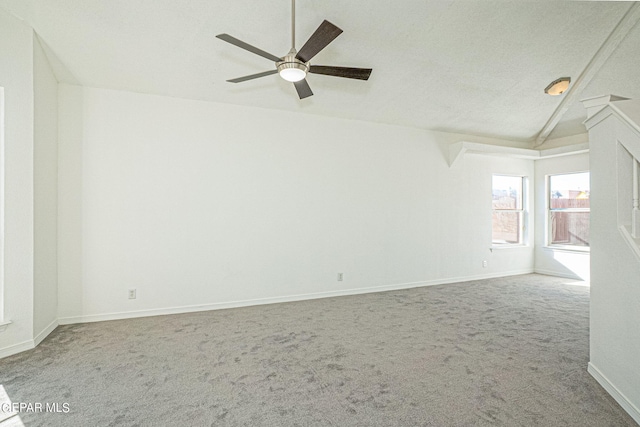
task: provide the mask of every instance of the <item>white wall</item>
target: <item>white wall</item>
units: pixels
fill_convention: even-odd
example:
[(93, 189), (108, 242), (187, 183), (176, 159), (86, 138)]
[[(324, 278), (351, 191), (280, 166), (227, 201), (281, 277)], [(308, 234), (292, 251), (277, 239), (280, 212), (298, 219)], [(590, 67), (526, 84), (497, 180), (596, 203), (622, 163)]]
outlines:
[[(463, 280), (469, 278), (533, 271), (532, 247), (491, 252), (491, 173), (523, 174), (533, 178), (533, 161), (469, 155), (449, 169), (445, 156), (447, 143), (463, 140), (491, 142), (485, 139), (377, 124), (107, 90), (60, 85), (59, 208), (59, 314), (63, 323), (152, 313), (156, 309), (294, 298), (322, 293), (358, 292), (371, 288)], [(127, 300), (128, 288), (137, 288), (137, 300)], [(337, 272), (345, 273), (343, 283), (336, 280)], [(481, 267), (486, 258), (490, 268)]]
[(82, 258), (83, 254), (82, 237), (82, 225), (83, 170), (83, 88), (79, 86), (71, 86), (64, 84), (59, 84), (58, 125), (58, 249), (57, 253), (58, 267), (58, 318), (61, 313), (69, 311), (66, 307), (82, 307), (83, 296), (81, 291), (83, 282), (82, 271)]
[[(630, 130), (615, 114), (602, 121), (602, 115), (596, 115), (587, 125), (599, 123), (590, 129), (591, 150), (590, 155), (591, 177), (592, 181), (591, 248), (590, 364), (589, 370), (640, 424), (640, 261), (623, 239), (618, 227), (618, 205), (617, 174), (620, 167), (617, 163), (617, 141), (621, 141), (629, 146), (633, 145), (640, 159), (640, 133)], [(637, 111), (640, 111), (640, 102), (634, 100)], [(622, 204), (632, 207), (629, 199)], [(640, 113), (636, 122), (640, 125)]]
[(33, 44), (34, 66), (34, 233), (35, 240), (34, 255), (34, 316), (33, 333), (37, 343), (48, 334), (57, 324), (57, 193), (57, 144), (58, 102), (57, 95), (58, 83), (38, 39), (34, 37)]
[(34, 245), (33, 188), (34, 167), (33, 162), (33, 53), (33, 31), (21, 21), (0, 10), (0, 86), (4, 87), (5, 99), (4, 180), (4, 269), (3, 273), (4, 285), (4, 318), (12, 321), (5, 331), (0, 332), (0, 357), (32, 346), (33, 330), (33, 249)]
[(546, 177), (549, 175), (576, 172), (589, 171), (589, 153), (538, 160), (535, 163), (535, 196), (536, 204), (535, 227), (535, 271), (540, 273), (579, 279), (588, 281), (590, 277), (590, 252), (569, 251), (547, 247), (547, 234), (548, 226)]

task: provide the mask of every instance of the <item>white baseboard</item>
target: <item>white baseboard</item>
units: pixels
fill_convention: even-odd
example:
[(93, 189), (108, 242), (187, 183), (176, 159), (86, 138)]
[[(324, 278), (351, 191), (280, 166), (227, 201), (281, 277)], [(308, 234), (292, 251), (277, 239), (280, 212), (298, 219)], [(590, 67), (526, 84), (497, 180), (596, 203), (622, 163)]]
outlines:
[(588, 282), (589, 281), (583, 278), (582, 278), (577, 275), (569, 273), (558, 272), (553, 270), (549, 270), (536, 268), (534, 270), (535, 273), (559, 277), (583, 281), (587, 281)]
[(57, 319), (54, 320), (38, 334), (34, 337), (34, 342), (35, 346), (39, 345), (59, 324)]
[(20, 343), (9, 346), (8, 347), (0, 348), (0, 359), (28, 350), (30, 350), (34, 348), (42, 342), (58, 325), (58, 321), (57, 319), (53, 321), (39, 333), (31, 340), (24, 341)]
[(639, 425), (640, 423), (640, 409), (636, 406), (622, 393), (615, 387), (603, 373), (590, 362), (588, 364), (588, 371), (592, 376), (620, 405)]
[(28, 350), (35, 348), (34, 340), (28, 340), (20, 343), (9, 346), (8, 347), (0, 348), (0, 359)]
[(193, 312), (214, 310), (297, 301), (380, 292), (454, 283), (493, 278), (534, 273), (533, 269), (524, 269), (505, 272), (476, 275), (407, 283), (361, 288), (313, 293), (276, 297), (196, 305), (172, 307), (145, 310), (86, 315), (58, 318), (59, 325), (124, 319)]

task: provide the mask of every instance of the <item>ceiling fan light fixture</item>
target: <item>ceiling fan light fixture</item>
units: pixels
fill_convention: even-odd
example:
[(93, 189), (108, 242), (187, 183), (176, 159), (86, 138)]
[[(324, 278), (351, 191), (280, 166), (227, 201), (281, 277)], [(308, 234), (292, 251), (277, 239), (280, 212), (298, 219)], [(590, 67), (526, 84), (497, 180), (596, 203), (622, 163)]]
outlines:
[(306, 76), (306, 72), (301, 69), (295, 68), (286, 68), (279, 71), (280, 76), (285, 80), (289, 82), (297, 82), (304, 79)]
[(552, 82), (545, 88), (544, 92), (552, 96), (556, 96), (560, 95), (565, 92), (568, 88), (571, 81), (571, 77), (564, 77), (557, 79)]
[(277, 68), (280, 76), (285, 80), (289, 82), (297, 82), (305, 79), (308, 69), (308, 68), (304, 63), (298, 62), (284, 62), (279, 64)]

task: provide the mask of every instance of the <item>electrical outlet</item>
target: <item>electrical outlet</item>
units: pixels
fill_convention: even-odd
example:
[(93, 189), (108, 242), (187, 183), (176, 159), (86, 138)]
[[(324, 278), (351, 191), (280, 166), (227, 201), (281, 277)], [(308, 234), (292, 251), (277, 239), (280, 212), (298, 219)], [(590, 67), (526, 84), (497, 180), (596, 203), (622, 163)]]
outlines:
[(137, 295), (137, 293), (136, 289), (129, 289), (128, 294), (128, 298), (131, 299), (136, 299)]
[(483, 268), (487, 268), (488, 266), (488, 262), (487, 260), (483, 260), (482, 263)]
[(338, 281), (343, 281), (343, 273), (338, 273), (337, 278)]

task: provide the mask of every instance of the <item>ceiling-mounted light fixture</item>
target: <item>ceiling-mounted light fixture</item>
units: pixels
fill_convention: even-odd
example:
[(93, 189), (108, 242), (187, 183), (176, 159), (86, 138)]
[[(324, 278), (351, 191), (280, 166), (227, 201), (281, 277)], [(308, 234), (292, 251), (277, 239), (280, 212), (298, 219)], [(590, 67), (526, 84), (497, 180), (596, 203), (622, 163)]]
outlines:
[(563, 93), (567, 90), (571, 81), (571, 77), (563, 77), (556, 80), (551, 83), (545, 88), (544, 92), (550, 95), (555, 96), (561, 95)]

